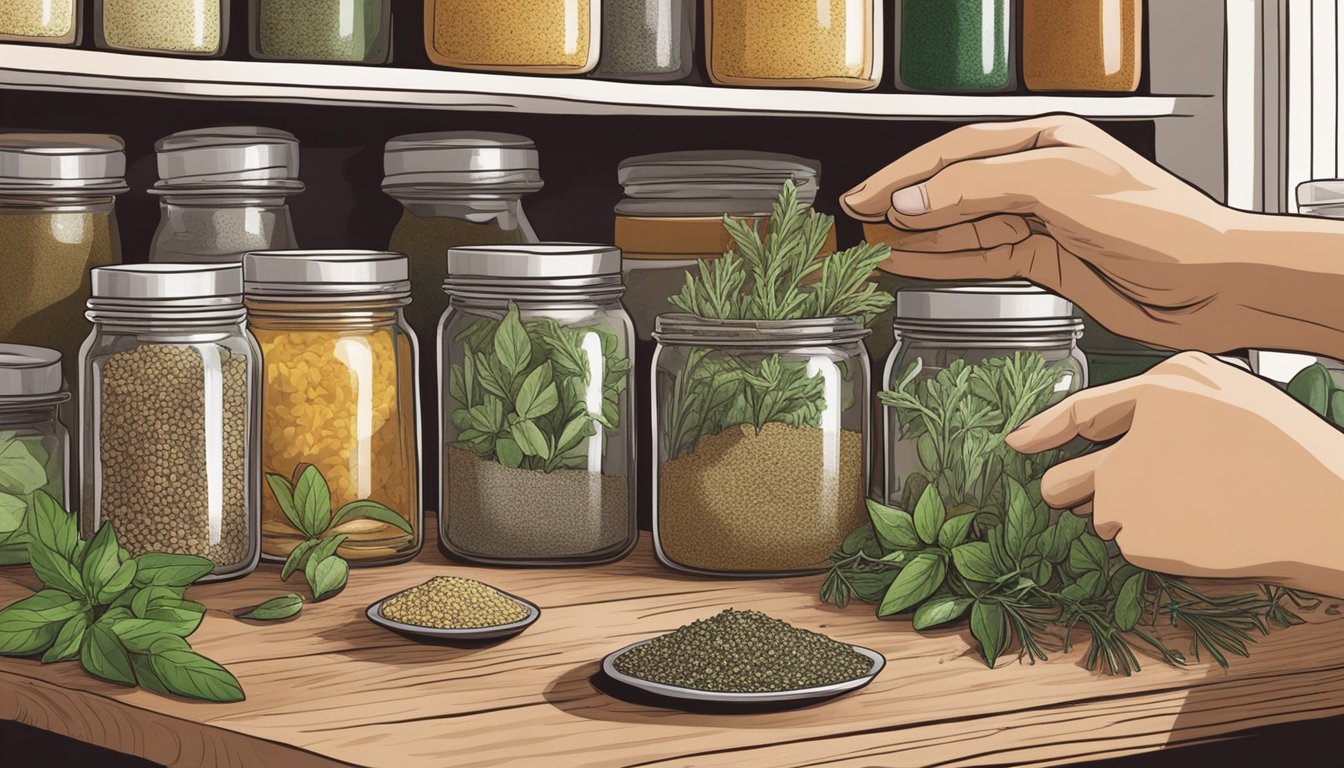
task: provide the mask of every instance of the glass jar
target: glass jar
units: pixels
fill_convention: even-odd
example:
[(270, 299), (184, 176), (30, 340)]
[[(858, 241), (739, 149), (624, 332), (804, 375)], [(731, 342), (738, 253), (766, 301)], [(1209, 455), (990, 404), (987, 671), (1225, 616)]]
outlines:
[(595, 75), (602, 78), (641, 81), (672, 81), (684, 79), (692, 73), (695, 36), (696, 0), (602, 0), (602, 49)]
[(45, 492), (63, 504), (68, 502), (68, 434), (62, 415), (71, 397), (63, 379), (61, 355), (54, 350), (18, 344), (0, 344), (0, 455), (4, 456), (5, 471), (0, 474), (0, 565), (28, 563), (26, 516), (37, 491)]
[(8, 0), (0, 4), (0, 42), (38, 43), (52, 45), (79, 45), (82, 34), (82, 2), (78, 0)]
[(262, 127), (225, 127), (183, 131), (161, 139), (155, 145), (160, 179), (149, 192), (160, 197), (161, 218), (151, 246), (150, 262), (240, 263), (245, 252), (295, 248), (296, 244), (287, 198), (305, 189), (298, 179), (299, 145), (293, 134)]
[(391, 59), (391, 0), (250, 0), (250, 54), (254, 59), (273, 60), (383, 64)]
[(448, 256), (449, 279), (443, 284), (451, 302), (439, 332), (442, 387), (440, 536), (445, 549), (455, 557), (474, 562), (523, 565), (598, 563), (624, 558), (636, 543), (631, 345), (634, 331), (621, 302), (621, 252), (608, 246), (545, 244), (521, 247), (485, 246), (452, 249)]
[(1086, 91), (1131, 93), (1137, 90), (1142, 70), (1143, 0), (1023, 0), (1022, 71), (1026, 86), (1033, 91)]
[(425, 0), (425, 43), (428, 56), (435, 64), (460, 69), (541, 74), (577, 75), (589, 72), (597, 64), (601, 42), (601, 0)]
[(120, 244), (114, 211), (115, 196), (126, 191), (124, 146), (120, 138), (108, 135), (57, 134), (0, 134), (0, 275), (4, 275), (5, 299), (0, 304), (0, 340), (51, 348), (61, 353), (67, 381), (76, 381), (80, 346), (91, 330), (82, 313), (90, 289), (89, 269), (120, 262)]
[[(1344, 220), (1344, 179), (1319, 179), (1300, 183), (1295, 190), (1299, 215)], [(1259, 351), (1256, 356), (1257, 371), (1271, 379), (1291, 380), (1292, 376), (1315, 361), (1325, 367), (1338, 387), (1344, 387), (1344, 362), (1330, 358), (1285, 352)]]
[(151, 5), (139, 0), (94, 0), (94, 29), (96, 46), (104, 49), (203, 57), (220, 57), (227, 47), (230, 0), (156, 0)]
[[(522, 197), (542, 189), (537, 150), (531, 139), (509, 134), (473, 132), (444, 132), (399, 136), (387, 142), (384, 158), (385, 175), (382, 190), (405, 206), (403, 213), (390, 237), (389, 250), (408, 256), (413, 299), (404, 312), (418, 339), (435, 340), (441, 318), (449, 303), (441, 287), (446, 276), (445, 254), (454, 247), (478, 245), (514, 245), (536, 243), (538, 239), (522, 208)], [(420, 392), (431, 393), (437, 390), (435, 345), (425, 342), (420, 363)], [(438, 400), (432, 396), (422, 399), (422, 435), (438, 433)], [(439, 469), (437, 441), (427, 440), (424, 444), (422, 473), (431, 478)]]
[(1014, 90), (1016, 86), (1016, 66), (1012, 3), (1008, 0), (901, 0), (896, 3), (897, 84), (900, 89), (910, 91), (959, 92), (993, 92)]
[(865, 496), (867, 470), (870, 367), (862, 339), (870, 332), (855, 317), (783, 321), (707, 320), (684, 314), (659, 316), (654, 334), (658, 344), (653, 360), (654, 412), (657, 458), (654, 479), (654, 545), (658, 559), (671, 568), (695, 573), (742, 576), (787, 575), (821, 571), (850, 532), (866, 523)]
[[(935, 482), (950, 514), (1001, 507), (1004, 474), (1026, 485), (1046, 469), (1036, 464), (1042, 457), (1021, 456), (1003, 443), (1003, 438), (1033, 414), (1088, 386), (1088, 365), (1076, 344), (1084, 329), (1070, 302), (1027, 283), (1009, 282), (899, 291), (894, 329), (898, 342), (884, 370), (883, 415), (885, 457), (881, 501), (911, 512), (926, 486)], [(977, 427), (963, 423), (968, 414), (977, 414)]]
[(91, 537), (105, 521), (114, 524), (120, 545), (134, 556), (149, 552), (198, 555), (216, 563), (209, 579), (233, 578), (251, 572), (258, 560), (259, 473), (256, 451), (259, 410), (260, 359), (255, 340), (245, 331), (241, 273), (238, 266), (155, 264), (95, 268), (87, 315), (95, 325), (81, 352), (80, 401), (82, 444), (81, 467), (81, 535)]
[[(332, 530), (349, 536), (336, 551), (353, 565), (388, 564), (412, 559), (422, 547), (422, 511), (418, 469), (419, 451), (416, 340), (402, 313), (410, 297), (406, 259), (402, 254), (366, 251), (251, 252), (243, 259), (249, 326), (260, 345), (265, 365), (261, 458), (263, 471), (294, 479), (306, 464), (316, 466), (330, 487), (332, 510), (366, 498), (385, 505), (405, 519), (412, 533), (388, 523), (367, 519), (350, 520)], [(307, 538), (290, 524), (273, 494), (267, 492), (262, 503), (262, 554), (267, 560), (282, 561)]]
[(848, 90), (870, 90), (881, 81), (883, 48), (883, 3), (879, 0), (705, 0), (706, 59), (709, 77), (714, 84), (760, 87), (812, 87)]

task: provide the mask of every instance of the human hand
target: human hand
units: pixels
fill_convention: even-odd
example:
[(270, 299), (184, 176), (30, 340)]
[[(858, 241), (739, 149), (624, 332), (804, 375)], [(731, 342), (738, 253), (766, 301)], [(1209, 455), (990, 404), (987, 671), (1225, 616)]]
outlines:
[(1119, 441), (1051, 468), (1042, 479), (1041, 495), (1050, 506), (1091, 515), (1099, 537), (1113, 539), (1128, 561), (1141, 568), (1182, 576), (1255, 578), (1328, 595), (1344, 595), (1344, 434), (1264, 380), (1200, 353), (1183, 353), (1163, 362), (1144, 375), (1080, 392), (1031, 419), (1006, 438), (1013, 449), (1033, 453), (1057, 447), (1078, 436), (1096, 442)]

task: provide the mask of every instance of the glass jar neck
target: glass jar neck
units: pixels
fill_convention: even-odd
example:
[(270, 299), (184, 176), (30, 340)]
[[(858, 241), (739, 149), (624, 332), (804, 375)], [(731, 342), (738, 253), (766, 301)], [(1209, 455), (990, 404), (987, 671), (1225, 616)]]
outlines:
[(115, 196), (107, 194), (79, 194), (77, 190), (73, 190), (68, 193), (54, 193), (43, 195), (19, 195), (8, 192), (0, 191), (0, 215), (13, 214), (25, 215), (69, 213), (94, 214), (109, 214), (114, 210)]
[(266, 208), (287, 210), (287, 200), (293, 193), (257, 190), (245, 192), (223, 192), (208, 194), (197, 193), (187, 194), (175, 194), (170, 191), (164, 191), (160, 193), (161, 208)]
[(158, 311), (142, 309), (90, 310), (85, 316), (95, 324), (94, 334), (134, 335), (149, 337), (178, 339), (182, 337), (202, 336), (216, 338), (222, 335), (237, 335), (243, 332), (245, 313), (240, 307), (225, 311), (221, 310)]
[(299, 301), (278, 297), (250, 297), (246, 299), (249, 326), (258, 330), (327, 330), (335, 328), (373, 328), (404, 324), (403, 309), (411, 301), (407, 295), (392, 297), (381, 297), (364, 299), (345, 297), (328, 301), (305, 300)]
[(587, 308), (612, 310), (621, 308), (620, 298), (622, 289), (606, 293), (575, 293), (566, 295), (542, 296), (527, 293), (511, 294), (464, 294), (448, 291), (450, 307), (461, 309), (504, 310), (511, 304), (517, 305), (522, 311), (535, 310), (557, 310)]
[(521, 202), (522, 193), (504, 193), (496, 194), (485, 192), (468, 194), (464, 193), (459, 196), (421, 197), (400, 200), (408, 213), (421, 218), (446, 218), (459, 220), (474, 224), (494, 223), (506, 231), (522, 228), (519, 223), (526, 221)]
[(47, 423), (59, 422), (61, 407), (72, 398), (69, 393), (64, 392), (40, 397), (0, 398), (0, 430), (9, 430), (40, 425)]
[(915, 325), (895, 324), (892, 330), (899, 343), (916, 346), (967, 349), (973, 348), (1014, 350), (1021, 349), (1069, 349), (1075, 347), (1082, 334), (1081, 321), (1050, 321), (1054, 327), (1025, 327), (1014, 324), (968, 324), (952, 328), (929, 325)]
[(790, 348), (831, 346), (861, 342), (870, 332), (857, 318), (849, 317), (814, 318), (793, 320), (726, 320), (701, 318), (694, 315), (675, 313), (658, 316), (653, 337), (662, 344), (731, 348), (751, 347), (766, 348), (786, 347)]

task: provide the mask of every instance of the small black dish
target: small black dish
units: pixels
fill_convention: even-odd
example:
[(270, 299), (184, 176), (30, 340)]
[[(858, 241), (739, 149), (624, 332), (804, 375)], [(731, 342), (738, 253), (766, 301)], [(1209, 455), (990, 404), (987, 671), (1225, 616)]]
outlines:
[(500, 641), (511, 638), (521, 633), (538, 620), (542, 609), (529, 601), (501, 590), (496, 590), (502, 595), (522, 605), (529, 612), (524, 618), (508, 624), (475, 628), (449, 629), (416, 626), (394, 620), (383, 615), (382, 610), (385, 603), (400, 592), (384, 597), (367, 608), (366, 615), (369, 620), (387, 629), (413, 638), (455, 643), (479, 643), (489, 641)]

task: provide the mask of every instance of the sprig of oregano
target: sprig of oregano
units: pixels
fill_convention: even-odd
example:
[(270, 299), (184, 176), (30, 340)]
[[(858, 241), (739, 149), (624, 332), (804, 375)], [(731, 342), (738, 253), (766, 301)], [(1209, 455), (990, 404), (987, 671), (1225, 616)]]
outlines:
[(38, 491), (43, 491), (54, 496), (61, 492), (61, 473), (57, 465), (59, 457), (52, 456), (46, 449), (40, 436), (21, 435), (14, 431), (0, 431), (0, 565), (22, 564), (29, 562), (26, 517)]
[(74, 515), (67, 513), (51, 495), (38, 490), (26, 521), (29, 557), (43, 589), (0, 610), (0, 655), (28, 657), (39, 656), (44, 664), (78, 659), (88, 674), (122, 685), (139, 686), (156, 692), (216, 702), (241, 701), (245, 696), (236, 678), (219, 664), (193, 651), (185, 639), (198, 629), (206, 607), (183, 597), (186, 587), (213, 570), (213, 562), (196, 556), (150, 553), (134, 557), (119, 546), (113, 523), (104, 523), (88, 543), (80, 540)]
[(352, 501), (333, 511), (329, 485), (317, 467), (311, 464), (301, 464), (296, 468), (293, 482), (278, 473), (267, 473), (266, 479), (272, 493), (289, 523), (307, 538), (292, 550), (282, 567), (281, 578), (286, 581), (297, 570), (303, 571), (315, 602), (324, 600), (340, 592), (347, 583), (349, 566), (336, 552), (349, 535), (335, 532), (339, 527), (355, 520), (365, 519), (391, 525), (408, 534), (413, 533), (410, 523), (397, 512), (378, 502), (367, 499)]
[[(473, 450), (478, 456), (507, 466), (549, 472), (562, 468), (581, 469), (587, 467), (586, 439), (596, 434), (598, 425), (613, 431), (619, 424), (619, 400), (632, 366), (616, 335), (601, 327), (568, 327), (546, 317), (522, 321), (516, 303), (510, 302), (502, 319), (478, 319), (459, 335), (463, 351), (462, 363), (452, 365), (449, 378), (450, 420), (459, 431), (454, 446)], [(594, 369), (601, 372), (601, 410), (589, 410), (588, 391)]]

